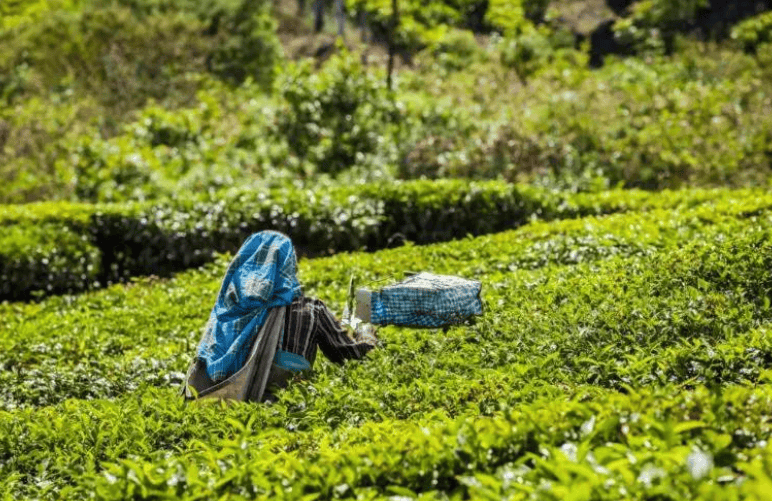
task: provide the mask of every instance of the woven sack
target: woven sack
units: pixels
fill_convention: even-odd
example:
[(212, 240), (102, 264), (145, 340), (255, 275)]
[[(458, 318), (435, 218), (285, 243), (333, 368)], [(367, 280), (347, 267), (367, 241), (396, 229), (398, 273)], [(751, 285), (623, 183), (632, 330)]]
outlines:
[(441, 327), (462, 322), (473, 316), (482, 314), (481, 285), (480, 281), (470, 280), (454, 276), (438, 275), (427, 273), (419, 273), (397, 283), (372, 292), (361, 290), (357, 292), (357, 316), (367, 322), (380, 325), (393, 324), (391, 325), (418, 327)]

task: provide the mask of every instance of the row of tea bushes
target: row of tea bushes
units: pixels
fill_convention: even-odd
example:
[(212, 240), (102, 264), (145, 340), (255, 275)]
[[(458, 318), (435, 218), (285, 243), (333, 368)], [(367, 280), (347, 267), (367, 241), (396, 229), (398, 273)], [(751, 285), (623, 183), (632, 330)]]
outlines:
[[(200, 499), (204, 498), (249, 499), (268, 496), (279, 499), (374, 499), (400, 495), (404, 499), (528, 499), (523, 493), (540, 493), (539, 499), (643, 499), (672, 494), (669, 499), (762, 499), (771, 476), (768, 465), (772, 452), (765, 441), (771, 430), (766, 414), (772, 399), (769, 389), (735, 386), (717, 394), (703, 387), (692, 390), (669, 385), (621, 393), (579, 391), (573, 396), (506, 406), (492, 417), (481, 417), (471, 410), (453, 417), (440, 412), (407, 421), (390, 419), (331, 432), (295, 432), (280, 428), (261, 433), (262, 419), (254, 417), (255, 405), (185, 407), (167, 391), (148, 390), (141, 398), (126, 398), (111, 402), (77, 402), (31, 414), (27, 417), (48, 419), (47, 425), (27, 423), (36, 433), (60, 434), (59, 452), (80, 451), (85, 459), (99, 453), (109, 462), (105, 471), (72, 472), (80, 483), (66, 487), (61, 495), (94, 499)], [(22, 476), (4, 477), (6, 486), (23, 485)], [(186, 452), (182, 450), (186, 439), (200, 440)], [(59, 494), (48, 486), (42, 493), (48, 499)], [(57, 465), (49, 464), (39, 470), (52, 472)], [(81, 420), (66, 424), (65, 417), (77, 417)], [(162, 445), (151, 443), (148, 438), (155, 437)]]
[[(565, 332), (564, 348), (579, 351), (565, 352), (561, 363), (575, 373), (574, 365), (592, 361), (592, 350), (617, 336), (634, 331), (663, 350), (673, 348), (673, 341), (722, 343), (733, 331), (723, 331), (732, 323), (734, 331), (746, 331), (767, 311), (764, 243), (772, 211), (768, 208), (749, 213), (750, 203), (739, 210), (730, 204), (681, 210), (661, 210), (552, 222), (534, 222), (514, 231), (426, 247), (411, 246), (373, 254), (342, 254), (328, 260), (301, 260), (301, 280), (306, 292), (342, 305), (349, 277), (353, 271), (363, 284), (397, 275), (399, 271), (427, 269), (440, 273), (453, 273), (485, 279), (488, 306), (518, 305), (520, 294), (530, 294), (533, 303), (550, 304), (551, 317), (520, 303), (520, 318), (497, 320), (470, 328), (471, 335), (484, 339), (487, 330), (500, 331), (518, 326), (549, 341), (560, 337), (553, 330)], [(126, 387), (135, 387), (147, 381), (160, 384), (172, 369), (184, 365), (178, 357), (187, 358), (203, 324), (227, 262), (223, 260), (168, 281), (151, 278), (138, 279), (129, 287), (116, 286), (90, 295), (49, 298), (39, 304), (7, 304), (1, 311), (0, 328), (7, 333), (0, 340), (0, 366), (4, 371), (2, 404), (5, 409), (49, 404), (69, 398), (114, 397)], [(646, 360), (646, 370), (613, 364), (604, 367), (595, 357), (593, 383), (614, 386), (625, 383), (650, 381), (650, 353), (634, 351), (645, 343), (642, 339), (636, 346), (616, 348)], [(592, 312), (594, 323), (581, 326), (582, 337), (574, 338), (573, 318)], [(640, 323), (640, 318), (660, 308), (670, 313), (653, 323)], [(680, 360), (677, 367), (689, 365), (682, 360), (689, 350), (674, 350), (666, 359)], [(495, 366), (508, 361), (490, 356), (483, 365)], [(694, 240), (702, 243), (700, 248), (676, 251)], [(701, 324), (686, 328), (697, 309)], [(744, 299), (732, 307), (730, 299), (739, 295)], [(624, 287), (614, 287), (624, 273)], [(756, 239), (743, 237), (752, 228)], [(681, 311), (669, 303), (687, 304)], [(634, 310), (636, 315), (624, 316), (624, 309)], [(541, 292), (524, 292), (537, 286)], [(732, 234), (737, 242), (725, 241)], [(93, 384), (105, 379), (106, 385)]]
[(80, 234), (68, 227), (56, 224), (44, 223), (32, 225), (4, 227), (0, 235), (0, 299), (12, 299), (27, 298), (33, 295), (70, 292), (75, 288), (74, 284), (86, 284), (97, 283), (101, 272), (101, 253), (90, 241), (87, 235)]
[(184, 406), (178, 395), (181, 373), (189, 363), (228, 259), (166, 279), (144, 279), (79, 296), (51, 297), (37, 303), (0, 305), (0, 392), (0, 494), (13, 499), (71, 497), (162, 499), (226, 497), (237, 499), (272, 493), (278, 497), (366, 498), (385, 495), (502, 498), (521, 491), (541, 493), (543, 498), (565, 499), (568, 492), (589, 488), (593, 498), (648, 497), (675, 491), (679, 500), (708, 494), (749, 498), (768, 479), (769, 389), (772, 240), (772, 206), (764, 198), (724, 190), (707, 200), (703, 193), (677, 195), (678, 206), (552, 222), (536, 221), (509, 232), (445, 243), (301, 260), (298, 274), (306, 294), (320, 298), (339, 311), (352, 271), (364, 285), (414, 269), (456, 274), (483, 281), (486, 312), (476, 323), (444, 331), (382, 328), (381, 346), (362, 361), (336, 366), (320, 359), (313, 378), (293, 384), (274, 405)]
[[(23, 206), (4, 206), (0, 213), (0, 223), (5, 239), (14, 241), (0, 250), (0, 272), (4, 277), (0, 298), (15, 300), (28, 298), (35, 291), (75, 291), (143, 275), (164, 275), (210, 261), (216, 252), (235, 251), (249, 234), (265, 229), (273, 229), (289, 234), (302, 254), (320, 254), (359, 249), (376, 249), (410, 240), (420, 242), (444, 240), (469, 234), (487, 233), (518, 225), (543, 211), (547, 202), (545, 194), (524, 188), (495, 183), (478, 184), (413, 182), (398, 185), (327, 189), (318, 192), (288, 188), (265, 193), (238, 190), (227, 193), (218, 198), (208, 197), (150, 203), (87, 206), (83, 204), (46, 203)], [(90, 250), (89, 273), (73, 274), (83, 260), (84, 246)], [(46, 276), (27, 273), (33, 265), (47, 271)], [(22, 274), (28, 277), (22, 282), (9, 280)], [(81, 239), (70, 238), (77, 233)]]
[[(281, 428), (261, 434), (262, 418), (254, 418), (255, 405), (185, 407), (168, 393), (150, 389), (140, 398), (126, 398), (113, 402), (80, 402), (28, 416), (51, 419), (48, 426), (29, 426), (51, 434), (62, 433), (59, 451), (78, 450), (88, 457), (96, 452), (110, 459), (105, 472), (85, 471), (77, 475), (80, 484), (66, 487), (62, 495), (95, 499), (200, 499), (204, 498), (251, 499), (270, 496), (279, 499), (373, 499), (399, 495), (411, 499), (528, 499), (523, 493), (540, 493), (539, 499), (645, 499), (672, 493), (671, 499), (766, 499), (764, 487), (770, 480), (768, 434), (772, 431), (765, 412), (772, 401), (769, 388), (731, 387), (717, 394), (703, 387), (692, 390), (667, 385), (621, 393), (580, 391), (573, 396), (506, 406), (494, 416), (482, 417), (470, 410), (454, 417), (441, 412), (408, 421), (390, 419), (331, 432), (294, 432)], [(120, 458), (136, 447), (131, 440), (143, 440), (142, 432), (167, 442), (160, 448), (146, 441), (142, 457)], [(183, 453), (180, 439), (200, 439), (190, 450)], [(82, 419), (70, 424), (71, 435), (63, 434), (67, 415)], [(6, 485), (23, 483), (20, 477), (5, 477)], [(57, 494), (49, 488), (43, 496), (52, 498)], [(569, 496), (578, 490), (584, 495)]]
[[(685, 264), (702, 263), (700, 271), (676, 269), (676, 265), (660, 255), (699, 239), (719, 239), (728, 233), (742, 235), (750, 226), (769, 227), (770, 209), (754, 218), (743, 216), (726, 207), (668, 211), (664, 210), (553, 222), (531, 223), (515, 231), (437, 246), (395, 249), (390, 257), (382, 253), (342, 255), (330, 263), (323, 260), (301, 261), (301, 280), (306, 291), (341, 304), (352, 271), (365, 283), (385, 277), (397, 262), (401, 269), (422, 269), (480, 277), (495, 289), (485, 295), (495, 305), (515, 304), (526, 283), (513, 280), (512, 273), (532, 271), (525, 280), (540, 284), (544, 297), (532, 292), (533, 299), (553, 305), (553, 318), (520, 304), (524, 319), (481, 322), (464, 335), (495, 345), (485, 331), (507, 330), (506, 322), (543, 335), (545, 346), (562, 337), (552, 332), (556, 327), (565, 332), (560, 365), (542, 371), (542, 376), (561, 368), (578, 375), (585, 369), (593, 384), (614, 387), (626, 384), (643, 384), (659, 378), (683, 381), (692, 377), (733, 381), (756, 377), (771, 353), (765, 340), (750, 335), (742, 349), (754, 347), (756, 351), (735, 353), (733, 344), (717, 348), (726, 341), (725, 328), (747, 329), (763, 306), (745, 301), (741, 307), (723, 311), (719, 321), (705, 305), (722, 301), (714, 294), (703, 300), (696, 291), (683, 286), (695, 274), (725, 261), (724, 245), (713, 247), (708, 256), (689, 254)], [(0, 409), (56, 404), (67, 398), (111, 398), (144, 384), (167, 385), (188, 359), (217, 289), (225, 261), (166, 282), (148, 278), (135, 281), (127, 291), (118, 286), (90, 296), (49, 298), (43, 304), (11, 305), (0, 326), (9, 333), (0, 342)], [(621, 314), (615, 302), (607, 302), (607, 295), (592, 294), (591, 288), (609, 289), (609, 278), (587, 279), (602, 270), (614, 276), (627, 272), (626, 287), (618, 301), (641, 315), (663, 307), (671, 316), (649, 325), (630, 318), (622, 322), (613, 320)], [(592, 339), (612, 342), (625, 332), (635, 331), (656, 343), (662, 353), (653, 358), (645, 343), (618, 352), (619, 360), (594, 352), (607, 344), (590, 342), (593, 329), (602, 331)], [(750, 266), (755, 278), (764, 265), (759, 256), (740, 256), (723, 270), (724, 278), (749, 290), (753, 285), (742, 266)], [(573, 340), (574, 318), (592, 309), (597, 321), (616, 326), (613, 331), (587, 324), (580, 329), (584, 336)], [(687, 328), (688, 322), (674, 319), (690, 315), (690, 310), (673, 307), (674, 298), (693, 303), (689, 308), (706, 307), (700, 326)], [(503, 351), (488, 354), (477, 363), (488, 368), (518, 362), (519, 357)], [(712, 356), (705, 358), (692, 348), (706, 343), (726, 354), (727, 363), (719, 367)], [(472, 352), (453, 362), (459, 368), (475, 357)], [(670, 343), (668, 336), (684, 337), (685, 344)], [(618, 361), (631, 358), (639, 361), (629, 366)], [(724, 284), (723, 296), (737, 294)], [(687, 333), (698, 328), (705, 339)], [(672, 291), (662, 300), (657, 290)], [(682, 287), (672, 287), (672, 280), (679, 280)], [(739, 366), (750, 372), (732, 371)]]
[[(194, 453), (159, 455), (148, 461), (121, 460), (102, 475), (86, 474), (83, 487), (66, 491), (68, 496), (92, 493), (94, 499), (195, 499), (225, 496), (229, 499), (268, 497), (275, 499), (518, 499), (577, 500), (606, 499), (767, 499), (772, 452), (765, 439), (772, 429), (765, 413), (772, 400), (769, 389), (736, 387), (718, 395), (702, 387), (694, 391), (666, 387), (662, 389), (644, 389), (626, 394), (578, 395), (574, 398), (509, 407), (494, 417), (480, 417), (470, 413), (454, 418), (438, 417), (407, 422), (389, 420), (334, 435), (315, 447), (311, 437), (304, 437), (309, 450), (295, 455), (284, 451), (294, 446), (292, 435), (256, 443), (249, 440), (254, 424), (239, 428), (232, 422), (233, 435), (213, 445), (201, 444)], [(745, 430), (741, 439), (734, 432), (739, 429)]]
[[(166, 384), (170, 376), (188, 358), (218, 285), (224, 261), (220, 260), (215, 268), (210, 265), (194, 273), (181, 275), (170, 283), (151, 278), (137, 279), (128, 291), (116, 286), (100, 293), (78, 298), (71, 296), (47, 299), (43, 305), (31, 304), (20, 310), (11, 310), (0, 326), (9, 332), (0, 343), (0, 368), (8, 371), (0, 376), (0, 409), (54, 404), (68, 398), (111, 398), (144, 383)], [(660, 210), (550, 222), (534, 222), (514, 231), (432, 247), (410, 247), (394, 250), (393, 260), (406, 269), (433, 269), (439, 272), (491, 276), (494, 272), (507, 274), (516, 270), (536, 270), (553, 266), (597, 266), (604, 260), (650, 257), (660, 249), (682, 246), (694, 239), (729, 231), (742, 232), (750, 222), (747, 218), (738, 218), (736, 209), (726, 204), (719, 207), (701, 207), (679, 211)], [(301, 261), (301, 278), (305, 291), (318, 292), (340, 304), (350, 273), (355, 272), (364, 283), (387, 275), (382, 254), (359, 254), (346, 264), (324, 265), (307, 273), (303, 268), (314, 261)], [(650, 377), (637, 371), (611, 376), (618, 367), (595, 365), (596, 376), (612, 383)], [(164, 357), (137, 355), (166, 342)], [(506, 297), (503, 284), (498, 284), (499, 294), (502, 300)], [(572, 282), (582, 281), (582, 274), (576, 273)], [(635, 264), (624, 264), (637, 271), (643, 270)], [(676, 350), (671, 357), (683, 357), (681, 351)], [(69, 338), (77, 332), (77, 344)], [(499, 358), (491, 358), (486, 365), (496, 362)]]
[(772, 205), (772, 198), (759, 191), (745, 191), (746, 198), (723, 191), (664, 192), (659, 196), (644, 192), (620, 190), (595, 194), (552, 193), (546, 190), (497, 182), (419, 181), (306, 190), (287, 188), (261, 193), (236, 189), (214, 197), (208, 195), (196, 198), (127, 204), (83, 204), (51, 203), (0, 206), (0, 225), (3, 241), (13, 242), (0, 248), (0, 300), (25, 300), (37, 292), (76, 292), (138, 276), (155, 275), (162, 276), (211, 261), (216, 252), (234, 252), (250, 234), (267, 228), (287, 233), (302, 255), (318, 255), (344, 251), (381, 249), (409, 241), (422, 244), (496, 232), (516, 227), (534, 218), (555, 219), (628, 210), (705, 203), (734, 197), (734, 203), (755, 197)]

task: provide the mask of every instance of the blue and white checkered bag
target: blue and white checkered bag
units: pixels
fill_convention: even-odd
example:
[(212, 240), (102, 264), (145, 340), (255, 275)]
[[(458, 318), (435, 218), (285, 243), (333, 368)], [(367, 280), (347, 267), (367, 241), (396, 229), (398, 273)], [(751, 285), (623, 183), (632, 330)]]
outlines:
[(385, 287), (379, 291), (375, 291), (370, 294), (370, 323), (382, 325), (389, 324), (404, 326), (423, 327), (440, 327), (461, 322), (474, 315), (482, 315), (481, 282), (453, 276), (436, 275), (428, 273), (420, 273), (393, 285)]

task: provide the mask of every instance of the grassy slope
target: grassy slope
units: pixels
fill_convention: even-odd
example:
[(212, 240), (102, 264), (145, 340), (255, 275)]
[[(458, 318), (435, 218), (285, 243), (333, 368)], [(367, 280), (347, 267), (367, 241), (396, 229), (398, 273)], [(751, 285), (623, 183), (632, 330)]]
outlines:
[[(307, 294), (319, 296), (339, 311), (351, 270), (367, 281), (398, 275), (402, 270), (423, 269), (478, 278), (484, 282), (486, 313), (475, 325), (454, 327), (447, 332), (390, 328), (382, 329), (382, 347), (365, 360), (338, 367), (321, 361), (314, 379), (293, 385), (276, 405), (182, 406), (176, 388), (197, 341), (227, 261), (166, 280), (146, 280), (77, 297), (52, 298), (38, 304), (0, 306), (0, 362), (4, 408), (0, 423), (0, 492), (13, 497), (97, 494), (97, 498), (215, 496), (248, 497), (273, 491), (277, 497), (296, 498), (316, 493), (324, 497), (370, 496), (424, 492), (432, 496), (524, 497), (531, 490), (543, 498), (560, 499), (578, 490), (596, 498), (660, 496), (752, 496), (769, 481), (768, 423), (770, 362), (769, 321), (772, 199), (725, 192), (713, 202), (698, 192), (693, 203), (675, 208), (528, 225), (511, 232), (443, 244), (301, 261), (299, 274)], [(706, 471), (693, 467), (709, 459), (715, 467)]]

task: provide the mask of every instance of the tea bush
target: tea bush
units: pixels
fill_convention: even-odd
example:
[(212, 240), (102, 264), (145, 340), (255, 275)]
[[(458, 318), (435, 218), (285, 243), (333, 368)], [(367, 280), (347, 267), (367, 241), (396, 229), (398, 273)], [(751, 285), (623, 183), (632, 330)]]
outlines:
[(176, 393), (227, 264), (227, 258), (167, 280), (148, 278), (79, 296), (52, 297), (35, 304), (0, 304), (0, 361), (4, 411), (0, 412), (0, 492), (10, 497), (181, 498), (224, 496), (330, 497), (429, 496), (444, 498), (514, 495), (524, 489), (561, 499), (577, 488), (611, 498), (621, 495), (653, 496), (666, 490), (683, 497), (753, 498), (770, 475), (763, 465), (768, 459), (769, 347), (772, 202), (758, 193), (723, 191), (666, 193), (662, 199), (641, 193), (596, 202), (635, 205), (642, 209), (613, 215), (526, 224), (517, 230), (447, 243), (300, 260), (299, 275), (305, 293), (322, 298), (337, 311), (344, 303), (349, 275), (355, 272), (361, 284), (399, 278), (403, 270), (427, 270), (479, 279), (484, 283), (485, 314), (474, 323), (445, 331), (383, 328), (380, 347), (362, 361), (338, 366), (319, 360), (314, 377), (293, 383), (274, 405), (184, 405)]

